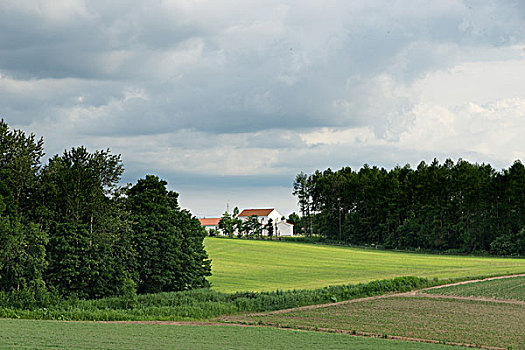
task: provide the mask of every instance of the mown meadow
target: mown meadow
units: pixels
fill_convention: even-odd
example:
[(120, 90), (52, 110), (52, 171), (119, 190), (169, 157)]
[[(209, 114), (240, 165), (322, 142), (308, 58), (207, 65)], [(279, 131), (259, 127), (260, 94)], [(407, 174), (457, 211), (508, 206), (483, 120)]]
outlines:
[(500, 275), (525, 272), (525, 259), (490, 257), (438, 255), (400, 252), (339, 246), (273, 241), (247, 240), (207, 237), (204, 243), (212, 262), (212, 275), (209, 279), (214, 290), (225, 292), (248, 291), (265, 291), (297, 289), (311, 289), (334, 285), (366, 282), (402, 276), (412, 276), (445, 279)]
[(371, 350), (375, 349), (396, 350), (413, 350), (417, 349), (434, 350), (456, 349), (458, 348), (435, 344), (422, 344), (361, 337), (353, 337), (343, 334), (336, 334), (256, 327), (208, 326), (180, 325), (108, 324), (85, 322), (72, 322), (13, 320), (0, 319), (0, 348), (5, 349), (147, 349), (254, 349), (354, 349)]

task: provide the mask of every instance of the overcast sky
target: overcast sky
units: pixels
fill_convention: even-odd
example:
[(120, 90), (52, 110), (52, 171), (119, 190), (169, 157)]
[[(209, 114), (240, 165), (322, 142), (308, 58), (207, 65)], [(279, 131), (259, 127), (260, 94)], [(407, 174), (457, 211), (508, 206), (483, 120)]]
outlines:
[(507, 1), (407, 1), (321, 1), (87, 0), (0, 0), (0, 115), (10, 126), (44, 137), (48, 156), (73, 146), (86, 145), (91, 151), (108, 148), (122, 156), (126, 170), (122, 182), (133, 182), (147, 174), (155, 174), (167, 180), (170, 188), (180, 193), (180, 204), (198, 216), (220, 216), (227, 204), (241, 207), (275, 207), (284, 215), (297, 210), (291, 187), (296, 173), (348, 166), (358, 169), (365, 163), (388, 168), (409, 163), (414, 167), (422, 160), (457, 158), (489, 163), (498, 168), (509, 167), (515, 159), (525, 159), (525, 1)]

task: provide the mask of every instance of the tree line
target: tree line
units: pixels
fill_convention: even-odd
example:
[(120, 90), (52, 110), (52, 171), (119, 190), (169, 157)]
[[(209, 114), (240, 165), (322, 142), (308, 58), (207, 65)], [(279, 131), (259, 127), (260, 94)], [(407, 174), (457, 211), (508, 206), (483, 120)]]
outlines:
[(318, 234), (325, 238), (360, 245), (374, 245), (397, 249), (420, 249), (461, 253), (489, 253), (501, 255), (525, 255), (525, 167), (518, 159), (509, 168), (498, 171), (488, 164), (473, 163), (460, 159), (455, 163), (448, 158), (442, 165), (435, 159), (430, 165), (422, 161), (414, 170), (408, 165), (388, 170), (374, 166), (365, 165), (356, 171), (347, 166), (335, 171), (329, 169), (308, 174), (302, 172), (295, 177), (293, 193), (297, 198), (302, 217), (294, 216), (294, 220), (300, 232), (306, 235)]
[(184, 290), (209, 286), (206, 277), (211, 274), (210, 262), (203, 246), (205, 232), (198, 221), (189, 211), (179, 208), (177, 192), (167, 190), (167, 182), (153, 175), (147, 175), (132, 185), (118, 186), (124, 170), (120, 155), (114, 155), (108, 150), (101, 150), (91, 153), (84, 147), (75, 147), (51, 158), (43, 165), (44, 142), (32, 134), (26, 135), (22, 130), (11, 130), (5, 121), (0, 120), (0, 293), (22, 292), (45, 293), (83, 298), (98, 298), (107, 296)]

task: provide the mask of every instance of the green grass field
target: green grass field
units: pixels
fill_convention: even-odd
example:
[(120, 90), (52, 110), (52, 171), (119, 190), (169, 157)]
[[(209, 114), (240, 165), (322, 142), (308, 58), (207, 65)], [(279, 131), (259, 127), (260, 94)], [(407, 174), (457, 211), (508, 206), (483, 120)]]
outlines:
[(261, 316), (239, 316), (237, 321), (241, 320), (268, 325), (277, 325), (296, 328), (316, 329), (314, 327), (337, 330), (354, 331), (358, 334), (371, 333), (467, 344), (501, 347), (513, 346), (522, 349), (525, 345), (525, 334), (522, 329), (525, 322), (525, 309), (523, 305), (467, 300), (415, 297), (388, 297), (328, 307)]
[(525, 259), (461, 256), (448, 256), (385, 251), (300, 243), (231, 239), (207, 237), (204, 244), (212, 261), (212, 276), (210, 280), (216, 290), (227, 292), (242, 291), (269, 291), (277, 289), (310, 289), (332, 285), (365, 282), (408, 275), (431, 278), (444, 278), (472, 277), (518, 273), (525, 273)]
[(172, 349), (322, 349), (384, 349), (388, 350), (419, 349), (439, 350), (458, 348), (439, 345), (403, 342), (352, 336), (343, 334), (335, 334), (257, 327), (168, 325), (114, 324), (108, 324), (81, 322), (36, 321), (0, 319), (0, 349)]
[[(212, 261), (213, 274), (211, 281), (215, 290), (202, 290), (139, 296), (139, 302), (134, 309), (123, 309), (119, 298), (85, 301), (32, 310), (0, 309), (5, 317), (72, 319), (205, 319), (221, 315), (236, 314), (233, 319), (292, 327), (324, 328), (446, 341), (502, 346), (524, 343), (521, 327), (525, 322), (525, 313), (522, 305), (418, 297), (390, 298), (365, 301), (339, 306), (284, 314), (255, 317), (241, 316), (239, 312), (271, 310), (351, 298), (347, 294), (355, 288), (357, 295), (377, 295), (379, 287), (391, 282), (375, 282), (368, 285), (325, 288), (316, 291), (258, 294), (242, 293), (231, 295), (216, 292), (263, 291), (321, 288), (330, 285), (353, 284), (404, 276), (447, 279), (509, 274), (525, 272), (525, 259), (427, 255), (298, 243), (212, 238), (206, 238), (205, 244)], [(33, 321), (0, 319), (0, 348), (59, 348), (98, 349), (149, 348), (219, 349), (226, 348), (267, 349), (271, 348), (439, 349), (445, 346), (358, 337), (349, 335), (262, 327), (207, 326), (183, 325), (109, 324), (81, 322)], [(468, 295), (489, 295), (520, 300), (523, 295), (523, 279), (517, 278), (479, 285), (477, 294), (469, 290)], [(423, 285), (432, 285), (435, 281), (423, 280)], [(451, 294), (459, 293), (456, 288)]]
[(471, 284), (446, 287), (428, 290), (424, 292), (426, 293), (445, 295), (469, 296), (484, 297), (498, 299), (503, 299), (525, 301), (525, 276), (523, 277), (518, 277), (477, 282)]

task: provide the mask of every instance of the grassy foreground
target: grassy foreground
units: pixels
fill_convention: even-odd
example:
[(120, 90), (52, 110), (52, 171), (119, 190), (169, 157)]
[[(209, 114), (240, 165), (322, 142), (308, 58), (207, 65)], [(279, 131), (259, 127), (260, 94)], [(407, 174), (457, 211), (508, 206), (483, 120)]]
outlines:
[(310, 289), (333, 285), (366, 282), (374, 280), (388, 279), (399, 276), (414, 276), (430, 278), (458, 278), (525, 273), (525, 259), (516, 259), (491, 257), (449, 256), (396, 252), (310, 244), (272, 241), (245, 240), (208, 237), (205, 240), (206, 249), (212, 261), (212, 276), (210, 280), (214, 289), (225, 292), (246, 291), (269, 291), (279, 289)]
[(190, 326), (123, 324), (108, 324), (80, 322), (34, 321), (0, 319), (0, 349), (7, 349), (73, 349), (199, 349), (321, 349), (407, 349), (458, 349), (441, 345), (413, 343), (351, 336), (343, 334), (334, 334), (266, 328), (221, 326)]

